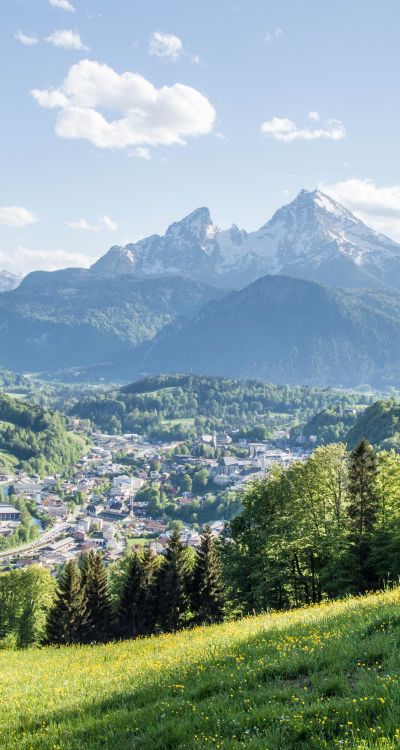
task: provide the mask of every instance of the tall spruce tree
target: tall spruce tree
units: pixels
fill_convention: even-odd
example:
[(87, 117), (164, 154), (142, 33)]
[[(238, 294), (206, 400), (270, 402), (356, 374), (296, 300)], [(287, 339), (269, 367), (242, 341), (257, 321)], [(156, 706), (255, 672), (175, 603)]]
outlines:
[(87, 627), (87, 604), (85, 592), (81, 585), (81, 579), (79, 569), (75, 560), (69, 560), (63, 570), (58, 585), (54, 604), (49, 614), (47, 625), (47, 642), (54, 644), (71, 644), (80, 642), (84, 639)]
[(192, 593), (192, 604), (196, 622), (201, 623), (220, 622), (223, 618), (225, 600), (219, 556), (216, 541), (208, 524), (202, 533), (200, 546), (196, 551), (196, 558), (193, 576)]
[(378, 510), (378, 502), (375, 490), (375, 483), (377, 471), (377, 466), (375, 452), (373, 448), (367, 440), (363, 439), (354, 449), (350, 456), (348, 489), (349, 501), (348, 512), (350, 519), (350, 537), (353, 544), (354, 554), (354, 582), (357, 589), (362, 592), (374, 585), (369, 563), (371, 537), (373, 532)]
[(155, 611), (156, 607), (155, 596), (155, 584), (157, 565), (156, 557), (150, 548), (146, 548), (143, 553), (133, 552), (122, 591), (118, 614), (119, 633), (124, 637), (132, 638), (152, 633), (155, 627)]
[(174, 632), (184, 625), (189, 612), (190, 602), (189, 595), (191, 571), (187, 552), (180, 539), (179, 525), (175, 525), (167, 547), (165, 551), (165, 558), (159, 572), (158, 581), (158, 602), (159, 624), (161, 629), (166, 632)]
[(100, 552), (96, 552), (90, 551), (84, 558), (82, 565), (83, 570), (82, 575), (82, 585), (87, 604), (87, 619), (85, 639), (90, 642), (104, 642), (110, 639), (113, 633), (113, 615), (111, 598), (109, 592), (107, 574)]

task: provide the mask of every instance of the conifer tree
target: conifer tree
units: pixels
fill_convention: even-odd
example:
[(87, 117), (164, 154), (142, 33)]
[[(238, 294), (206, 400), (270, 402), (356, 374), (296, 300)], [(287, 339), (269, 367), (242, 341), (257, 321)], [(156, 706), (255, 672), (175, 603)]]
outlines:
[(363, 439), (352, 452), (350, 456), (348, 491), (349, 497), (349, 504), (348, 511), (350, 519), (350, 532), (354, 550), (355, 560), (355, 575), (354, 579), (356, 586), (360, 591), (364, 591), (373, 583), (369, 569), (368, 560), (370, 552), (370, 542), (378, 510), (378, 503), (375, 491), (375, 484), (377, 469), (375, 451), (368, 441)]
[(85, 593), (81, 586), (80, 572), (75, 561), (70, 559), (64, 567), (58, 585), (54, 605), (50, 611), (47, 626), (47, 642), (55, 644), (67, 644), (78, 643), (83, 639), (87, 626), (87, 605)]
[(196, 551), (196, 558), (193, 576), (192, 593), (192, 601), (196, 622), (201, 623), (211, 623), (221, 621), (223, 618), (225, 598), (224, 593), (219, 556), (216, 542), (209, 525), (207, 525), (204, 530), (201, 539), (200, 547)]
[(155, 621), (155, 578), (157, 566), (156, 557), (149, 547), (143, 553), (133, 552), (127, 575), (122, 591), (118, 615), (119, 631), (122, 636), (132, 638), (142, 635), (149, 634), (154, 631)]
[(83, 563), (82, 584), (83, 590), (87, 603), (87, 623), (85, 639), (91, 642), (105, 642), (112, 636), (113, 626), (113, 619), (112, 604), (109, 592), (107, 574), (100, 552), (94, 553), (92, 550), (84, 559)]
[(179, 528), (176, 524), (165, 552), (165, 559), (159, 571), (158, 584), (158, 600), (159, 624), (162, 630), (168, 632), (177, 630), (186, 622), (190, 603), (188, 594), (190, 585), (190, 567), (187, 552), (180, 539)]

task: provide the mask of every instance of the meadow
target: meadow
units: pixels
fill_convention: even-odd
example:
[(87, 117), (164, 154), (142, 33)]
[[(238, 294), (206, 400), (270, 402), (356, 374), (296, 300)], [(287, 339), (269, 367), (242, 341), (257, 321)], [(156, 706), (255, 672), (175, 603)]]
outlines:
[(331, 748), (387, 750), (400, 747), (400, 590), (396, 589), (385, 593), (328, 603), (285, 613), (264, 615), (178, 633), (99, 646), (34, 648), (23, 652), (5, 651), (0, 652), (0, 747), (4, 750), (169, 750), (207, 748), (266, 750), (289, 750)]

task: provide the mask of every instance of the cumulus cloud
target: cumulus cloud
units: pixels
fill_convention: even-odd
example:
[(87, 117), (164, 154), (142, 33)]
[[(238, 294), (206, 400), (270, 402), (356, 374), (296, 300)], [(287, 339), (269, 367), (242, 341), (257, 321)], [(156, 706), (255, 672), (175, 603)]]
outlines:
[(349, 178), (350, 179), (332, 184), (321, 183), (320, 189), (347, 207), (359, 218), (375, 230), (394, 238), (396, 241), (400, 241), (400, 185), (384, 186), (379, 187), (370, 179)]
[(46, 38), (47, 42), (58, 48), (61, 48), (69, 50), (89, 50), (83, 43), (80, 37), (79, 33), (75, 32), (71, 30), (56, 30)]
[(262, 123), (261, 128), (262, 133), (276, 140), (284, 142), (291, 142), (297, 140), (315, 140), (323, 138), (333, 140), (339, 140), (344, 138), (346, 134), (344, 126), (340, 121), (333, 119), (328, 120), (323, 127), (317, 128), (311, 128), (307, 127), (299, 128), (291, 119), (274, 117), (269, 121)]
[(103, 215), (97, 224), (93, 224), (89, 223), (86, 219), (82, 218), (77, 221), (66, 222), (70, 228), (94, 232), (99, 232), (105, 229), (111, 231), (116, 231), (118, 227), (117, 221), (112, 220), (108, 215)]
[(149, 54), (155, 56), (168, 58), (175, 61), (179, 58), (183, 51), (183, 44), (180, 38), (175, 35), (161, 32), (154, 32), (150, 39), (149, 50)]
[(315, 111), (310, 111), (308, 114), (308, 118), (310, 121), (317, 122), (320, 120), (320, 116), (319, 112)]
[(69, 12), (75, 12), (75, 8), (72, 3), (67, 0), (49, 0), (51, 6)]
[[(178, 83), (158, 89), (141, 75), (130, 72), (119, 74), (107, 65), (88, 60), (83, 60), (71, 67), (64, 81), (58, 89), (34, 90), (30, 93), (40, 106), (50, 108), (59, 108), (54, 131), (60, 137), (71, 139), (85, 139), (100, 148), (121, 149), (131, 146), (142, 146), (184, 144), (187, 138), (209, 133), (214, 126), (216, 115), (214, 108), (205, 96), (194, 88)], [(107, 119), (101, 110), (117, 113), (116, 119)]]
[(4, 251), (0, 250), (0, 266), (4, 266), (9, 270), (15, 272), (21, 272), (25, 274), (35, 270), (44, 270), (51, 271), (68, 267), (87, 267), (94, 261), (84, 254), (70, 252), (60, 249), (49, 250), (39, 249), (31, 249), (20, 246), (11, 251)]
[(25, 208), (14, 205), (10, 206), (0, 207), (0, 225), (18, 229), (37, 222), (38, 220), (37, 216), (31, 211)]
[(151, 36), (148, 51), (150, 55), (167, 59), (171, 61), (176, 62), (179, 58), (183, 57), (193, 64), (200, 64), (200, 57), (192, 53), (189, 49), (185, 49), (182, 41), (177, 35), (160, 32), (154, 32)]
[(28, 46), (32, 46), (37, 44), (39, 40), (38, 41), (38, 37), (34, 34), (27, 34), (20, 31), (19, 31), (14, 34), (15, 39), (21, 43), (22, 44)]

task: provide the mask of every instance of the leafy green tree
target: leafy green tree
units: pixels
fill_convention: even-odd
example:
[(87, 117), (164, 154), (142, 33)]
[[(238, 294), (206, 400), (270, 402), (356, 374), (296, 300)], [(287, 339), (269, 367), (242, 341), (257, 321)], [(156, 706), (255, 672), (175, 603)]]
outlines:
[(40, 567), (35, 564), (24, 569), (14, 570), (0, 574), (0, 639), (12, 635), (15, 639), (16, 644), (20, 647), (25, 647), (41, 641), (45, 632), (47, 615), (53, 601), (55, 584), (49, 570)]
[(196, 556), (193, 574), (192, 593), (192, 604), (196, 622), (205, 623), (220, 622), (223, 618), (225, 602), (224, 588), (218, 551), (215, 538), (212, 533), (210, 526), (206, 526), (201, 537), (200, 547), (196, 551)]
[(363, 439), (354, 449), (350, 455), (348, 492), (349, 496), (349, 503), (348, 512), (350, 520), (350, 531), (354, 554), (354, 584), (357, 589), (362, 592), (373, 586), (375, 582), (372, 575), (369, 558), (371, 547), (371, 540), (378, 512), (378, 503), (375, 484), (377, 472), (377, 465), (375, 451), (367, 440)]

